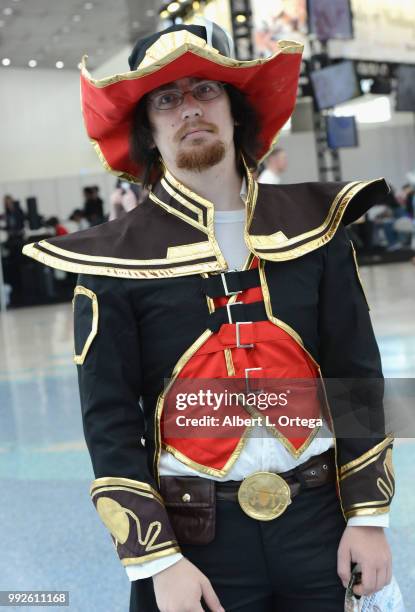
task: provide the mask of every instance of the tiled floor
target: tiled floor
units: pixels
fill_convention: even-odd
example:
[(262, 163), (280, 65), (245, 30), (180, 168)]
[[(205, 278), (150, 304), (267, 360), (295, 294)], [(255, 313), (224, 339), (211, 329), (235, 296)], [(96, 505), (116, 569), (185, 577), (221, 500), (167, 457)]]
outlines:
[[(67, 305), (24, 309), (0, 315), (0, 531), (0, 590), (70, 590), (70, 612), (124, 612), (128, 610), (129, 582), (114, 552), (106, 530), (98, 519), (89, 498), (88, 489), (93, 476), (82, 433), (75, 367), (71, 360), (71, 307)], [(382, 353), (385, 376), (415, 378), (415, 267), (410, 264), (396, 264), (387, 266), (363, 268), (361, 272), (372, 311), (372, 318)], [(415, 504), (414, 482), (415, 444), (414, 440), (402, 440), (396, 445), (395, 464), (398, 480), (397, 494), (392, 509), (392, 525), (388, 532), (394, 555), (394, 568), (405, 597), (408, 612), (415, 610)]]

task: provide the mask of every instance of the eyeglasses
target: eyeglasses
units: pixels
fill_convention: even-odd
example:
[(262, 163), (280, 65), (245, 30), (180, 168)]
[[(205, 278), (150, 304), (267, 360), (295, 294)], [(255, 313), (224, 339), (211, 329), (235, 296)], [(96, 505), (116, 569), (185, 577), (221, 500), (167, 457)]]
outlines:
[(150, 96), (148, 98), (152, 105), (158, 110), (170, 110), (182, 105), (186, 93), (191, 93), (194, 98), (200, 101), (207, 101), (212, 100), (220, 96), (224, 90), (224, 86), (222, 83), (215, 81), (205, 81), (196, 83), (193, 87), (188, 90), (184, 91), (177, 89), (165, 90)]

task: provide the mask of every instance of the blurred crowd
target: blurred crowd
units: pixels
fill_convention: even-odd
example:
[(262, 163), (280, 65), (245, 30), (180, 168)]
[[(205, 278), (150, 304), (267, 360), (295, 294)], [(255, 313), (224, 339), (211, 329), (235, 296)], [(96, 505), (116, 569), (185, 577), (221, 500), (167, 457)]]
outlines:
[[(118, 179), (106, 207), (97, 185), (83, 187), (83, 201), (80, 207), (75, 208), (64, 220), (57, 215), (47, 216), (41, 214), (41, 201), (38, 209), (36, 200), (31, 198), (31, 205), (27, 204), (27, 211), (23, 210), (19, 201), (10, 194), (5, 195), (3, 201), (3, 211), (0, 211), (0, 251), (1, 269), (6, 296), (6, 302), (10, 305), (23, 305), (31, 303), (43, 303), (59, 297), (59, 281), (65, 280), (68, 274), (55, 271), (41, 270), (37, 290), (33, 281), (33, 263), (21, 254), (24, 244), (55, 236), (60, 236), (89, 228), (119, 218), (132, 210), (142, 202), (146, 194), (139, 186)], [(35, 296), (35, 292), (44, 294)]]

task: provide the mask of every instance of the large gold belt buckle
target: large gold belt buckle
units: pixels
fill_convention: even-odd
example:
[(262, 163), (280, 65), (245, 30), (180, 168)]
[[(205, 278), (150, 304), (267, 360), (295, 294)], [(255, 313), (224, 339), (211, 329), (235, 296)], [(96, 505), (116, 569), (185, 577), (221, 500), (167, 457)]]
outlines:
[(249, 516), (255, 519), (266, 521), (274, 519), (281, 515), (286, 509), (291, 502), (291, 493), (290, 488), (286, 481), (277, 474), (270, 472), (255, 472), (243, 480), (238, 491), (238, 501), (243, 511)]

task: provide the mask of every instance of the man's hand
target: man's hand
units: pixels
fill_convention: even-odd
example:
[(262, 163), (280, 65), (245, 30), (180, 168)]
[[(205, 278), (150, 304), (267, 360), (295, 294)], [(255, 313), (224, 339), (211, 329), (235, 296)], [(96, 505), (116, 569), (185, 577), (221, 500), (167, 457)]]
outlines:
[(184, 558), (169, 567), (153, 576), (153, 581), (155, 594), (158, 607), (161, 612), (204, 612), (201, 603), (201, 596), (211, 612), (225, 612), (208, 578), (193, 564), (185, 558)]
[(337, 570), (344, 587), (347, 588), (351, 575), (351, 562), (359, 563), (362, 571), (362, 583), (353, 588), (354, 593), (359, 596), (372, 594), (390, 583), (392, 576), (392, 561), (391, 552), (382, 527), (358, 526), (346, 527), (338, 548), (338, 565)]

